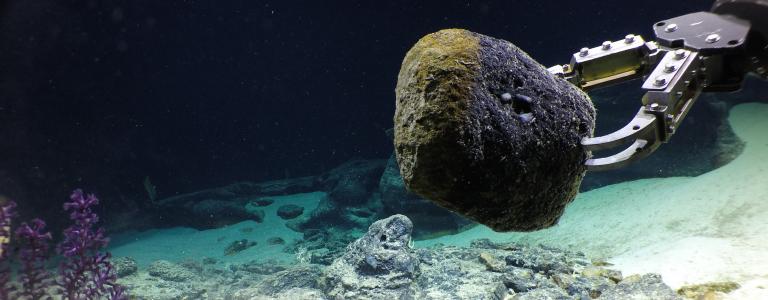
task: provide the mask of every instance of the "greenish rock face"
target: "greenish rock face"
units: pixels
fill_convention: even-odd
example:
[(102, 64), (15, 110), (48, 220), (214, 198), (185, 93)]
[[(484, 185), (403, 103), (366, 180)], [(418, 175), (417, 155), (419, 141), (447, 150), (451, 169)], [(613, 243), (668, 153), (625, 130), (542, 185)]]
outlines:
[(589, 98), (580, 90), (562, 79), (554, 77), (542, 66), (509, 42), (458, 29), (447, 29), (425, 36), (407, 53), (398, 76), (394, 135), (396, 155), (403, 180), (411, 191), (440, 205), (499, 231), (532, 231), (554, 225), (566, 206), (575, 196), (586, 169), (583, 164), (590, 154), (579, 145), (582, 138), (593, 134), (595, 111)]

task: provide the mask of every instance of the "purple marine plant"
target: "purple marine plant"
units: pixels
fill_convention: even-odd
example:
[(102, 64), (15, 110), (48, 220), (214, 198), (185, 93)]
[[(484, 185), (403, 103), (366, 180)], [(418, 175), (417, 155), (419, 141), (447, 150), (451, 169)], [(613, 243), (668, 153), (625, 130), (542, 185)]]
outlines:
[(64, 238), (56, 247), (57, 253), (63, 257), (55, 280), (51, 278), (52, 274), (45, 269), (45, 264), (49, 256), (49, 244), (52, 234), (44, 231), (45, 222), (39, 219), (32, 220), (29, 224), (23, 222), (15, 232), (19, 248), (18, 255), (20, 263), (19, 280), (22, 288), (14, 293), (10, 278), (9, 261), (11, 257), (9, 244), (11, 223), (15, 203), (10, 202), (0, 208), (0, 300), (21, 298), (34, 300), (48, 298), (47, 289), (55, 285), (62, 299), (69, 300), (114, 299), (127, 299), (124, 288), (116, 283), (117, 278), (110, 260), (111, 255), (103, 250), (110, 240), (105, 236), (103, 228), (95, 228), (99, 218), (92, 208), (100, 201), (92, 194), (86, 195), (78, 188), (70, 195), (70, 201), (64, 204), (64, 210), (70, 213), (70, 219), (75, 223), (63, 231)]
[(46, 290), (50, 285), (50, 273), (46, 270), (45, 265), (49, 257), (49, 243), (52, 238), (51, 233), (44, 231), (46, 224), (40, 219), (32, 219), (31, 224), (22, 223), (15, 232), (16, 237), (19, 248), (18, 258), (20, 262), (19, 281), (21, 285), (21, 289), (16, 293), (16, 297), (33, 300), (43, 299), (47, 294)]
[(70, 227), (64, 230), (64, 240), (57, 246), (57, 252), (64, 258), (59, 267), (59, 284), (61, 288), (60, 292), (65, 299), (77, 300), (82, 299), (96, 299), (103, 296), (107, 296), (111, 299), (122, 299), (126, 298), (122, 287), (116, 284), (117, 277), (109, 260), (111, 256), (108, 252), (100, 251), (107, 246), (109, 239), (105, 236), (103, 228), (93, 229), (98, 221), (98, 215), (92, 211), (92, 207), (100, 201), (92, 194), (85, 195), (82, 190), (76, 189), (70, 196), (70, 202), (64, 203), (64, 210), (70, 212), (70, 219), (75, 223)]

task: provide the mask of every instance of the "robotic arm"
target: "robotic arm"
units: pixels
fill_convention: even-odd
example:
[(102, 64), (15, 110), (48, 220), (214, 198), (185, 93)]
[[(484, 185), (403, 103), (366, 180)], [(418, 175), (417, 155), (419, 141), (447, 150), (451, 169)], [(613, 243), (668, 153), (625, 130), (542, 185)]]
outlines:
[(640, 108), (635, 116), (626, 126), (608, 135), (583, 139), (582, 144), (589, 150), (612, 149), (626, 144), (630, 146), (611, 156), (586, 160), (587, 170), (606, 170), (620, 168), (649, 155), (661, 145), (669, 140), (696, 100), (701, 92), (728, 92), (740, 89), (745, 75), (750, 72), (768, 80), (768, 0), (717, 0), (710, 12), (697, 12), (654, 23), (655, 41), (646, 41), (640, 36), (630, 34), (620, 41), (607, 41), (595, 48), (583, 48), (573, 55), (570, 63), (549, 68), (550, 72), (562, 77), (586, 91), (638, 78), (644, 78), (642, 89), (646, 91)]

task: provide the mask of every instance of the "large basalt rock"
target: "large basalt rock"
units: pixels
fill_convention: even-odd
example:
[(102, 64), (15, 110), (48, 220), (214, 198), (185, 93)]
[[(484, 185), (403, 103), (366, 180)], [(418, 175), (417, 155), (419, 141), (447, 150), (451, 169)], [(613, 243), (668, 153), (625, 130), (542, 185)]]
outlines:
[(415, 193), (499, 231), (525, 231), (541, 229), (555, 224), (565, 207), (575, 196), (585, 171), (583, 164), (590, 154), (580, 146), (580, 139), (593, 133), (595, 113), (590, 99), (578, 88), (552, 75), (542, 66), (509, 42), (458, 29), (449, 29), (425, 36), (406, 55), (399, 74), (396, 91), (395, 148), (401, 173), (406, 185)]
[(298, 232), (308, 233), (308, 231), (317, 229), (322, 231), (326, 231), (332, 228), (348, 230), (353, 229), (365, 230), (371, 222), (376, 220), (375, 215), (382, 209), (377, 191), (379, 181), (386, 165), (386, 160), (366, 160), (356, 159), (347, 162), (319, 176), (318, 180), (320, 189), (328, 194), (324, 197), (312, 211), (305, 212), (300, 216), (289, 221), (286, 225), (290, 228)]
[(367, 201), (372, 193), (377, 187), (378, 182), (386, 164), (386, 160), (358, 160), (349, 161), (320, 176), (319, 177), (320, 185), (324, 191), (327, 191), (331, 199), (336, 203), (343, 205), (358, 205)]
[(419, 260), (410, 247), (411, 235), (413, 224), (405, 215), (395, 215), (388, 218), (374, 222), (364, 236), (349, 245), (346, 253), (331, 264), (325, 271), (325, 277), (324, 284), (327, 295), (332, 299), (406, 299), (413, 298), (416, 290), (411, 286), (418, 273)]

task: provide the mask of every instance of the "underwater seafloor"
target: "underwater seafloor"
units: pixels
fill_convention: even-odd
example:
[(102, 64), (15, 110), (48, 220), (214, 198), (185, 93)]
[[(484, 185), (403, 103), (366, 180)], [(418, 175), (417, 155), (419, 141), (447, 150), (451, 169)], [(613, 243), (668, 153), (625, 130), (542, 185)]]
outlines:
[[(768, 299), (768, 181), (764, 179), (768, 168), (768, 104), (746, 103), (732, 107), (728, 119), (734, 133), (745, 143), (742, 153), (728, 164), (698, 176), (643, 179), (608, 185), (581, 193), (567, 209), (557, 226), (529, 233), (496, 233), (484, 226), (469, 226), (458, 219), (449, 222), (458, 229), (429, 234), (417, 230), (424, 215), (386, 217), (386, 208), (374, 213), (371, 198), (365, 203), (342, 202), (343, 196), (362, 192), (349, 187), (355, 180), (363, 186), (373, 186), (375, 201), (387, 203), (384, 189), (392, 168), (393, 161), (354, 161), (318, 178), (300, 178), (254, 184), (241, 183), (161, 200), (158, 205), (195, 220), (194, 212), (210, 212), (209, 222), (239, 213), (225, 203), (236, 202), (258, 218), (218, 227), (209, 223), (210, 230), (181, 227), (123, 233), (113, 237), (111, 248), (120, 279), (134, 297), (140, 299), (561, 299)], [(317, 181), (339, 185), (317, 187)], [(456, 218), (448, 213), (438, 218)], [(413, 243), (411, 233), (419, 239)]]

